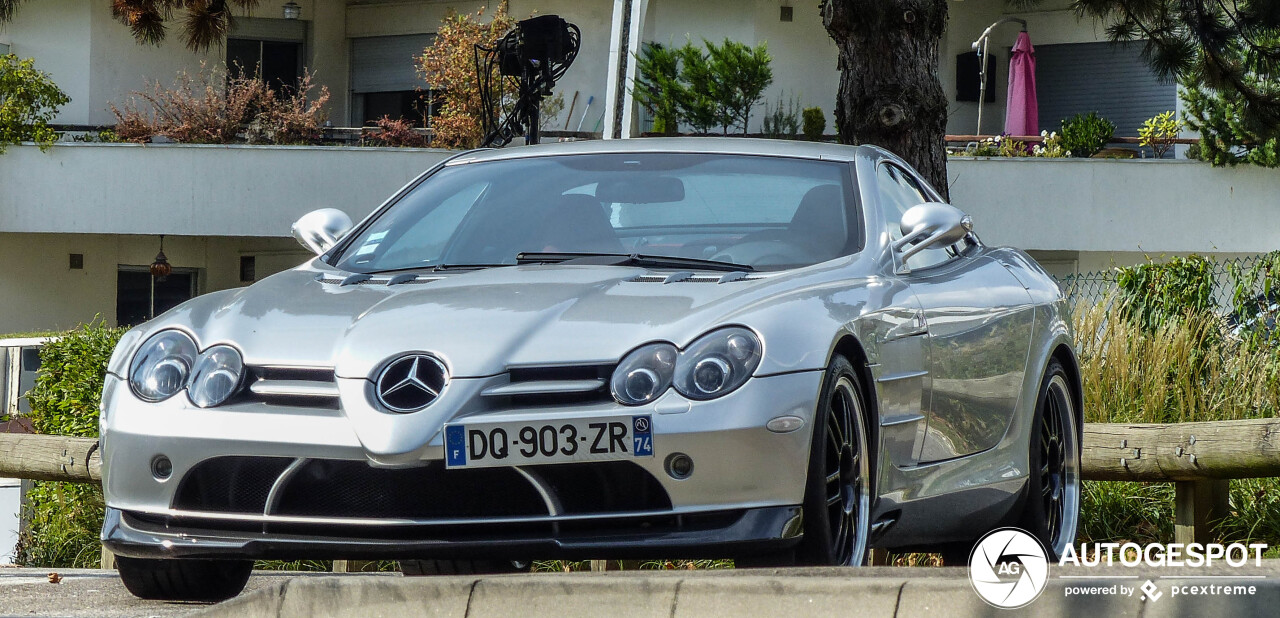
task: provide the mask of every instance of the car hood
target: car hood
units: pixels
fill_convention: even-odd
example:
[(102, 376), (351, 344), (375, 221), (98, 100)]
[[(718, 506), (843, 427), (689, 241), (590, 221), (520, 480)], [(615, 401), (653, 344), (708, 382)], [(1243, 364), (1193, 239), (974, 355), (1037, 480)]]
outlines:
[(497, 375), (512, 366), (613, 363), (638, 344), (663, 339), (682, 347), (711, 325), (721, 324), (751, 299), (740, 299), (774, 278), (758, 275), (732, 282), (716, 283), (722, 273), (707, 273), (689, 281), (666, 283), (643, 268), (576, 265), (527, 265), (424, 275), (418, 282), (388, 286), (384, 276), (358, 284), (340, 285), (347, 273), (303, 267), (275, 275), (247, 288), (196, 298), (158, 321), (190, 327), (203, 347), (225, 342), (239, 347), (250, 365), (333, 367), (338, 377), (369, 378), (386, 359), (411, 351), (429, 352), (444, 360), (455, 378)]

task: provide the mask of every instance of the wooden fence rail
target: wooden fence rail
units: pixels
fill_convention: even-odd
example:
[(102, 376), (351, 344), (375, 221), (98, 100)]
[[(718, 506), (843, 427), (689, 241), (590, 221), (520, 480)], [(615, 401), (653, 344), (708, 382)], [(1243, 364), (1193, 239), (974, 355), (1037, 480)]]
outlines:
[[(1165, 424), (1085, 424), (1080, 475), (1084, 480), (1105, 481), (1175, 482), (1175, 541), (1184, 543), (1209, 541), (1213, 523), (1228, 515), (1229, 479), (1280, 476), (1280, 418)], [(61, 436), (0, 433), (0, 477), (55, 481), (101, 482), (101, 462), (96, 439)]]

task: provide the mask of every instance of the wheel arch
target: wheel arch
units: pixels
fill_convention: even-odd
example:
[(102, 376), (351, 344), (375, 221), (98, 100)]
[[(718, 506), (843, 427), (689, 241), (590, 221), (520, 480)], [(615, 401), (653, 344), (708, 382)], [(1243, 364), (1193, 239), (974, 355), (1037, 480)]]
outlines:
[(1063, 367), (1068, 377), (1074, 404), (1077, 411), (1077, 431), (1082, 435), (1085, 412), (1083, 404), (1083, 389), (1082, 378), (1076, 356), (1071, 346), (1064, 342), (1060, 342), (1055, 347), (1048, 358), (1058, 360)]
[(867, 430), (871, 433), (868, 437), (868, 443), (874, 445), (877, 453), (883, 452), (879, 440), (879, 425), (880, 417), (877, 394), (875, 388), (875, 382), (869, 364), (869, 358), (861, 342), (854, 334), (846, 332), (837, 339), (828, 355), (827, 362), (828, 368), (836, 355), (844, 356), (852, 364), (860, 379), (866, 410)]

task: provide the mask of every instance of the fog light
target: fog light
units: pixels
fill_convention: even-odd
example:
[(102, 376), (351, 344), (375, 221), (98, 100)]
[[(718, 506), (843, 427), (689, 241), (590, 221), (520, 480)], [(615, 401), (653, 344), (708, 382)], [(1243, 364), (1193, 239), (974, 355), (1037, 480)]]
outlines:
[(681, 453), (673, 453), (667, 457), (664, 464), (667, 472), (673, 479), (682, 480), (688, 478), (692, 473), (694, 468), (694, 464), (692, 460), (688, 455)]
[(163, 455), (158, 455), (151, 461), (151, 470), (154, 477), (158, 480), (162, 481), (167, 479), (172, 475), (173, 469), (172, 463), (169, 458)]

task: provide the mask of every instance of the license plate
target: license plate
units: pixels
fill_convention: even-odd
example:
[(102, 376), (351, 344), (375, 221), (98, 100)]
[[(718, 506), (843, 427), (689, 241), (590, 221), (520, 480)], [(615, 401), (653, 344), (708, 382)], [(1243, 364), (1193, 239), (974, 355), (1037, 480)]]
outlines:
[(445, 425), (445, 456), (447, 468), (469, 468), (624, 459), (653, 456), (651, 419), (649, 415), (625, 416), (536, 422), (474, 423)]

